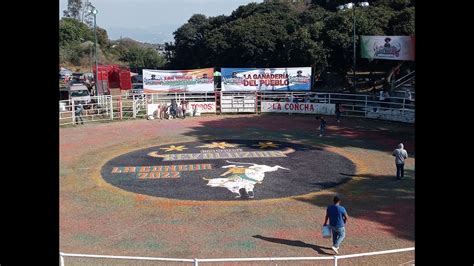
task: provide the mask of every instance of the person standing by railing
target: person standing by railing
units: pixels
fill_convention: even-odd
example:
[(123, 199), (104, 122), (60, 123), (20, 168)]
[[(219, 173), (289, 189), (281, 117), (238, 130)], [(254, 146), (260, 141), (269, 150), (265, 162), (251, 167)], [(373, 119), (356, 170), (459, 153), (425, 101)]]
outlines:
[(406, 98), (409, 102), (410, 104), (412, 100), (412, 95), (410, 90), (408, 87), (405, 92), (405, 96)]
[(154, 113), (157, 115), (153, 115), (158, 119), (161, 119), (162, 115), (161, 112), (162, 108), (161, 104), (158, 104), (157, 107), (156, 111)]
[(331, 228), (333, 237), (332, 239), (333, 243), (332, 248), (336, 254), (339, 254), (339, 249), (342, 242), (345, 237), (345, 226), (348, 217), (346, 209), (340, 205), (340, 199), (337, 195), (333, 199), (334, 204), (327, 207), (326, 215), (325, 217), (324, 226), (326, 226), (329, 219), (329, 224)]
[(378, 112), (378, 107), (377, 109), (378, 104), (376, 103), (377, 99), (377, 93), (376, 89), (374, 89), (372, 95), (372, 99), (371, 97), (372, 102), (371, 104), (373, 107), (373, 112)]
[(84, 109), (82, 104), (79, 104), (75, 106), (75, 124), (77, 125), (79, 124), (78, 121), (80, 118), (81, 124), (85, 124), (83, 123), (82, 112)]
[(390, 102), (390, 94), (388, 90), (387, 88), (384, 92), (383, 98), (384, 97), (385, 106), (386, 108), (390, 108), (391, 107)]
[[(379, 100), (380, 102), (384, 102), (385, 101), (385, 97), (384, 90), (380, 90), (379, 93)], [(382, 103), (380, 103), (381, 107), (385, 107), (386, 106)]]
[(188, 101), (187, 101), (183, 99), (181, 102), (181, 107), (183, 115), (183, 119), (187, 118), (186, 117), (186, 113), (187, 109)]
[(336, 103), (335, 106), (336, 121), (339, 122), (340, 122), (340, 116), (342, 111), (343, 111), (342, 107), (340, 103)]
[(173, 119), (176, 119), (177, 115), (178, 107), (177, 103), (175, 99), (174, 98), (171, 102), (171, 105), (170, 114)]

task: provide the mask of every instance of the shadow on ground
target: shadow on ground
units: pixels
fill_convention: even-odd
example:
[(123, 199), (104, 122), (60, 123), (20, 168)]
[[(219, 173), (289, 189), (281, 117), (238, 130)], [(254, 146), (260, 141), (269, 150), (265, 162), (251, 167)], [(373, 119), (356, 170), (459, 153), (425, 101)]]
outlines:
[(398, 237), (410, 240), (414, 240), (414, 198), (415, 194), (414, 187), (414, 170), (405, 170), (405, 178), (401, 180), (397, 180), (394, 176), (388, 175), (384, 176), (367, 174), (351, 175), (355, 178), (351, 182), (337, 188), (337, 192), (318, 195), (310, 197), (295, 197), (296, 200), (324, 208), (331, 204), (335, 194), (341, 196), (341, 204), (347, 209), (349, 217), (368, 220), (383, 225), (383, 230), (388, 232)]
[(290, 115), (278, 115), (274, 114), (268, 115), (240, 116), (234, 117), (229, 116), (222, 119), (202, 122), (200, 127), (194, 127), (184, 135), (196, 137), (202, 140), (211, 140), (225, 138), (267, 139), (300, 141), (307, 144), (317, 144), (328, 145), (338, 147), (351, 147), (376, 150), (387, 152), (392, 152), (400, 142), (403, 142), (411, 157), (415, 158), (414, 143), (414, 125), (395, 122), (356, 118), (344, 118), (341, 123), (337, 123), (331, 115), (327, 117), (327, 123), (326, 136), (319, 138), (319, 120), (314, 116)]
[(275, 243), (292, 246), (306, 248), (310, 248), (314, 250), (319, 254), (326, 255), (334, 255), (326, 252), (322, 249), (328, 250), (332, 250), (331, 249), (330, 247), (325, 247), (312, 244), (309, 244), (299, 240), (291, 240), (276, 238), (267, 237), (259, 235), (255, 235), (252, 237), (259, 239), (270, 242)]
[[(336, 123), (333, 117), (328, 117), (327, 135), (320, 139), (318, 129), (319, 121), (314, 116), (280, 115), (257, 115), (249, 117), (225, 117), (219, 120), (203, 121), (199, 127), (194, 127), (184, 135), (195, 137), (202, 141), (222, 139), (254, 139), (288, 141), (320, 146), (332, 146), (342, 148), (358, 148), (385, 152), (390, 154), (396, 147), (398, 143), (403, 142), (411, 157), (414, 158), (414, 129), (413, 125), (394, 122), (354, 118), (344, 118), (341, 123)], [(333, 196), (337, 193), (343, 197), (343, 204), (348, 210), (349, 216), (374, 222), (380, 223), (385, 231), (402, 238), (414, 241), (414, 171), (410, 169), (405, 169), (405, 180), (396, 180), (395, 175), (376, 175), (369, 173), (355, 175), (346, 174), (353, 177), (353, 181), (336, 187), (332, 193), (321, 194), (311, 197), (294, 197), (297, 200), (321, 207), (331, 204)]]

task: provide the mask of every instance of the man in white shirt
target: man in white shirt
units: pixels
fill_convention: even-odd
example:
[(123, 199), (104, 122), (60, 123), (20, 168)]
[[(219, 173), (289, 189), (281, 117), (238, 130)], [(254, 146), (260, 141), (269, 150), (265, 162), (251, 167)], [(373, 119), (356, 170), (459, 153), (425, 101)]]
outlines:
[(392, 155), (395, 156), (395, 160), (397, 172), (396, 171), (397, 179), (400, 180), (404, 177), (404, 167), (405, 161), (408, 157), (407, 152), (404, 148), (404, 146), (401, 142), (398, 146), (398, 149), (395, 149)]

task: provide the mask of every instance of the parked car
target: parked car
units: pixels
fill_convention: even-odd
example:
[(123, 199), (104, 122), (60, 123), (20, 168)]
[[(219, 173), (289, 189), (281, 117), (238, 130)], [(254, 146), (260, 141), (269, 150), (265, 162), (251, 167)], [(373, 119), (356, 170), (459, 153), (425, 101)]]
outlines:
[(91, 102), (91, 98), (90, 93), (88, 89), (85, 85), (81, 84), (70, 84), (68, 87), (69, 95), (70, 99), (74, 101), (75, 104), (80, 104), (78, 103), (84, 104), (88, 104)]
[(72, 73), (73, 72), (68, 69), (63, 67), (61, 67), (59, 73), (59, 79), (63, 79), (67, 77), (70, 77)]
[(143, 76), (141, 75), (134, 75), (136, 76), (132, 76), (131, 79), (132, 84), (135, 83), (143, 83)]

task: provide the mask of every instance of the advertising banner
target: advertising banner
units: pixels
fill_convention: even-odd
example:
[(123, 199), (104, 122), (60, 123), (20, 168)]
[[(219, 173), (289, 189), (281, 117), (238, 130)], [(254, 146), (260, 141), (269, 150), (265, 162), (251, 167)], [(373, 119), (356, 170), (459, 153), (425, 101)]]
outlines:
[(415, 59), (415, 36), (361, 36), (361, 57), (371, 59), (399, 60), (414, 61)]
[(181, 70), (155, 70), (143, 69), (143, 87), (145, 93), (168, 92), (214, 92), (214, 87), (213, 68), (207, 68), (203, 69)]
[(222, 68), (222, 91), (311, 91), (311, 67), (290, 67), (288, 68)]

